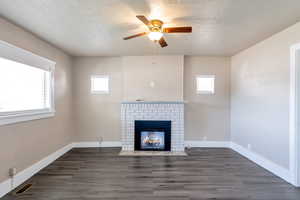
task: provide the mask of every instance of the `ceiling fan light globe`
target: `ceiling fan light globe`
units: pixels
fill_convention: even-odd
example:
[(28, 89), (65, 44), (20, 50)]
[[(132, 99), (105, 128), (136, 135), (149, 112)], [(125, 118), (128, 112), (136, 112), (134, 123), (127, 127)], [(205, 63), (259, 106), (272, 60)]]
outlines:
[(150, 32), (148, 35), (149, 39), (153, 41), (158, 41), (162, 38), (163, 34), (164, 33), (158, 32)]

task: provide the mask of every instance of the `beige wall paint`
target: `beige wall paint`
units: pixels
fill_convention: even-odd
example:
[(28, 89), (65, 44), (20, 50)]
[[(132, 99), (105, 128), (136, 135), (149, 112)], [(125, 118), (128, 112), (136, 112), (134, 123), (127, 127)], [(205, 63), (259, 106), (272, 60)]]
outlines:
[(71, 112), (71, 60), (69, 56), (31, 34), (0, 18), (0, 39), (9, 43), (32, 52), (36, 54), (47, 58), (56, 62), (55, 81), (55, 104), (56, 112), (55, 117), (27, 122), (3, 126), (0, 126), (0, 164), (0, 182), (6, 180), (8, 177), (8, 169), (11, 167), (16, 167), (19, 172), (66, 145), (72, 141)]
[[(123, 89), (123, 78), (121, 57), (80, 57), (74, 59), (73, 72), (73, 88), (74, 98), (75, 120), (75, 141), (99, 141), (100, 136), (106, 141), (120, 141), (120, 133), (121, 129), (120, 124), (120, 105), (123, 95), (122, 87)], [(109, 75), (110, 79), (110, 94), (91, 94), (90, 89), (91, 84), (90, 79), (92, 75)]]
[[(188, 102), (185, 107), (185, 140), (204, 140), (213, 141), (230, 141), (230, 58), (226, 57), (210, 57), (186, 56), (184, 64), (184, 99)], [(215, 75), (215, 94), (211, 95), (207, 94), (196, 94), (196, 75)]]
[[(73, 84), (76, 136), (74, 141), (98, 141), (101, 136), (104, 141), (121, 141), (121, 136), (120, 109), (121, 102), (125, 100), (129, 101), (133, 101), (140, 98), (150, 101), (178, 101), (182, 100), (183, 94), (183, 56), (146, 56), (144, 57), (139, 56), (135, 57), (78, 57), (74, 59), (73, 71), (74, 85)], [(108, 94), (90, 94), (90, 77), (93, 75), (110, 75), (111, 92)], [(155, 87), (151, 89), (150, 84), (151, 80), (155, 82)]]
[[(183, 76), (184, 56), (129, 56), (127, 57), (122, 57), (123, 63), (123, 74), (124, 80), (123, 84), (124, 94), (124, 101), (134, 101), (137, 99), (142, 99), (148, 101), (183, 101)], [(150, 87), (151, 82), (155, 83), (154, 87)]]
[(286, 168), (290, 167), (289, 166), (289, 84), (290, 46), (296, 43), (300, 43), (300, 23), (297, 24), (279, 33), (232, 57), (231, 78), (231, 132), (233, 142), (237, 143), (245, 147), (250, 144), (253, 151)]
[[(147, 100), (174, 101), (182, 100), (183, 85), (185, 86), (185, 97), (188, 102), (186, 106), (186, 140), (202, 140), (205, 135), (208, 140), (221, 141), (228, 141), (229, 137), (229, 78), (230, 62), (229, 58), (205, 57), (185, 57), (185, 62), (181, 64), (183, 57), (166, 57), (167, 61), (158, 61), (167, 64), (157, 65), (153, 67), (150, 63), (159, 59), (146, 56), (146, 63), (141, 61), (141, 57), (137, 57), (137, 62), (134, 62), (134, 57), (130, 57), (130, 62), (132, 66), (122, 66), (124, 62), (124, 58), (118, 57), (79, 57), (74, 60), (73, 72), (74, 82), (73, 90), (74, 98), (74, 106), (76, 119), (75, 123), (76, 135), (75, 141), (98, 141), (100, 136), (106, 141), (121, 141), (120, 112), (120, 104), (123, 100), (123, 96), (128, 100), (133, 100), (140, 97), (139, 93)], [(195, 75), (202, 73), (209, 74), (215, 74), (217, 78), (216, 83), (216, 95), (195, 95)], [(97, 94), (95, 95), (90, 93), (90, 79), (91, 75), (109, 75), (111, 78), (111, 94)], [(150, 88), (148, 84), (151, 80), (156, 80), (156, 88)], [(125, 93), (129, 86), (136, 90)], [(152, 95), (147, 98), (145, 98), (148, 92)], [(132, 93), (134, 93), (134, 98), (130, 98)], [(166, 84), (160, 89), (161, 84)], [(163, 60), (163, 56), (158, 58)], [(183, 84), (183, 79), (183, 75), (185, 80)], [(172, 62), (168, 62), (171, 58)]]

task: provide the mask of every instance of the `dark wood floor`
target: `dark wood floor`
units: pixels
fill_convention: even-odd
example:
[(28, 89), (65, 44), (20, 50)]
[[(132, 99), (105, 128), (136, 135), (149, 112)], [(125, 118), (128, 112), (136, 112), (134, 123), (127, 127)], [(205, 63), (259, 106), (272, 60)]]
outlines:
[[(239, 200), (249, 199), (262, 200), (300, 200), (300, 189), (297, 189), (233, 151), (229, 149), (195, 148), (189, 151), (189, 157), (118, 157), (119, 148), (90, 148), (88, 149), (74, 149), (62, 157), (30, 179), (27, 183), (33, 183), (32, 188), (23, 194), (18, 196), (13, 196), (13, 199), (40, 200), (105, 200), (163, 200), (202, 200), (206, 199)], [(9, 195), (4, 198), (12, 197)]]

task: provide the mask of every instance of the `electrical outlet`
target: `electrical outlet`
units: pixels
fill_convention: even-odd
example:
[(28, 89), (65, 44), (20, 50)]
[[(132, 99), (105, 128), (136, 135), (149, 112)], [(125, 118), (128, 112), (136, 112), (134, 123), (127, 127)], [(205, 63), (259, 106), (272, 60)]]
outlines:
[(14, 177), (17, 173), (17, 169), (15, 168), (10, 168), (9, 171), (9, 175), (10, 177)]
[(98, 142), (99, 142), (99, 146), (100, 148), (103, 141), (103, 138), (104, 137), (100, 136)]
[(205, 135), (203, 138), (203, 141), (206, 141), (207, 139), (207, 137)]

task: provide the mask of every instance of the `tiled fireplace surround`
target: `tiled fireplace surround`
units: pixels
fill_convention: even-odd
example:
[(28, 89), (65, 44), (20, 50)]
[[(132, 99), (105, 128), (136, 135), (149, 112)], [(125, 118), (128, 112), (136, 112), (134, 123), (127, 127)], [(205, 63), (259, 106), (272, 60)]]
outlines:
[(134, 124), (135, 120), (171, 120), (171, 152), (184, 152), (184, 102), (123, 102), (121, 106), (121, 112), (122, 134), (122, 151), (129, 152), (134, 152), (134, 131), (135, 129)]

